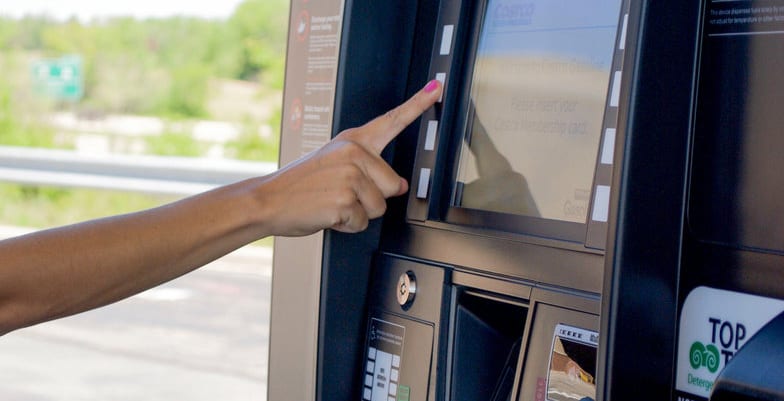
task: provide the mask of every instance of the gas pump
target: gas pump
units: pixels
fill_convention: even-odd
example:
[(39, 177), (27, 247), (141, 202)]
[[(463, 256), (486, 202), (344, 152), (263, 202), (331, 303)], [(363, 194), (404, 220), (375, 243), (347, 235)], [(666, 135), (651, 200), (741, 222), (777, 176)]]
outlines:
[(701, 2), (605, 0), (589, 4), (574, 0), (429, 0), (416, 2), (322, 1), (292, 1), (281, 154), (284, 164), (320, 146), (341, 130), (362, 124), (404, 100), (431, 78), (444, 83), (444, 97), (398, 138), (382, 156), (412, 185), (409, 195), (390, 200), (387, 214), (357, 236), (331, 232), (303, 239), (276, 239), (269, 375), (269, 400), (428, 400), (702, 400), (753, 391), (776, 391), (771, 380), (732, 379), (729, 375), (766, 357), (743, 348), (757, 332), (763, 339), (776, 337), (766, 325), (784, 309), (784, 286), (776, 282), (784, 253), (777, 214), (784, 189), (771, 173), (782, 161), (777, 152), (776, 73), (782, 42), (775, 4), (757, 7), (759, 1)]

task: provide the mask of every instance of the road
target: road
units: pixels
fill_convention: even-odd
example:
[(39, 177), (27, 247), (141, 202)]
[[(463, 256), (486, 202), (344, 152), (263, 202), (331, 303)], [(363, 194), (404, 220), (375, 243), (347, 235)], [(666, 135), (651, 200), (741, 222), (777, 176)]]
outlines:
[[(28, 401), (61, 400), (75, 401), (136, 400), (154, 401), (189, 400), (265, 401), (267, 368), (271, 269), (271, 249), (255, 246), (239, 250), (195, 272), (116, 304), (75, 316), (16, 331), (0, 338), (0, 400)], [(9, 232), (0, 229), (0, 237)]]

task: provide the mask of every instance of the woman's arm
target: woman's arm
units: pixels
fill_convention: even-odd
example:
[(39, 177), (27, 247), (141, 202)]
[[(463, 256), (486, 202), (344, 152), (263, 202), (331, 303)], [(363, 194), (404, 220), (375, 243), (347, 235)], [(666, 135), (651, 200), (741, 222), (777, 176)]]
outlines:
[(321, 149), (268, 176), (250, 179), (150, 210), (96, 220), (0, 241), (0, 334), (41, 322), (81, 312), (117, 301), (182, 275), (255, 240), (271, 235), (290, 236), (308, 235), (325, 228), (354, 232), (365, 229), (369, 220), (381, 216), (386, 208), (386, 198), (403, 194), (408, 188), (406, 181), (397, 175), (379, 155), (385, 146), (400, 132), (438, 99), (441, 85), (433, 81), (404, 104), (363, 126), (343, 132)]

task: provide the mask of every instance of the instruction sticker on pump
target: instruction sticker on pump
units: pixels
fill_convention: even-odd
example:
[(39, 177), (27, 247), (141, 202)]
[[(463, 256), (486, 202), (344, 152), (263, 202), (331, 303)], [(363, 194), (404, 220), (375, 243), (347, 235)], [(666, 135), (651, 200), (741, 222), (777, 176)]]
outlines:
[(398, 397), (403, 394), (405, 389), (400, 389), (398, 385), (400, 374), (401, 358), (403, 351), (405, 328), (406, 327), (376, 318), (372, 318), (369, 325), (368, 336), (368, 344), (363, 395), (363, 401), (386, 401), (393, 400), (408, 401), (408, 397)]
[(707, 400), (718, 375), (739, 349), (760, 329), (784, 310), (784, 301), (775, 299), (705, 287), (697, 287), (689, 293), (685, 301), (681, 315), (679, 329), (676, 388), (681, 393), (676, 395), (676, 400)]

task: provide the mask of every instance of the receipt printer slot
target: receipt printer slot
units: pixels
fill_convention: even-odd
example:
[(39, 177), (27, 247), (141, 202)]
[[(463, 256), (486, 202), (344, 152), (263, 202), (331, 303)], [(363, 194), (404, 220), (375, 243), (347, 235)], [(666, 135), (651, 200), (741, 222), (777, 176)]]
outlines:
[(455, 308), (454, 343), (450, 394), (452, 401), (492, 400), (508, 400), (511, 394), (528, 308), (521, 304), (487, 295), (466, 291), (459, 295)]

